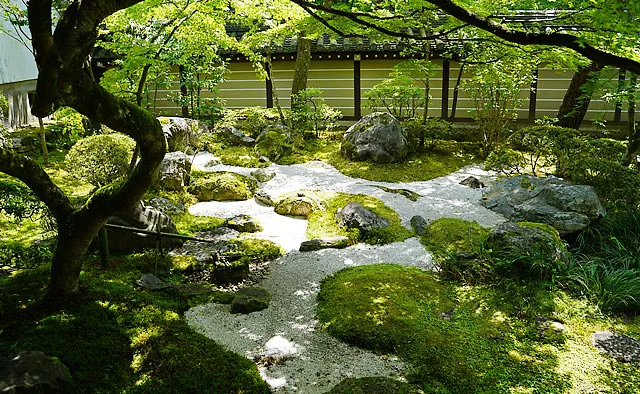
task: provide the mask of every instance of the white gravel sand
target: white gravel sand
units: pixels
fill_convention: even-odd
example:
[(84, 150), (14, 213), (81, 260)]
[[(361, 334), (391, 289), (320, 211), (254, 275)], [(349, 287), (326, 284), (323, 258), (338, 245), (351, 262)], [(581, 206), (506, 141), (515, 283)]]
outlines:
[[(316, 329), (315, 300), (321, 279), (344, 267), (385, 262), (431, 269), (431, 257), (416, 238), (384, 246), (357, 245), (341, 250), (328, 249), (312, 252), (297, 252), (300, 243), (305, 240), (306, 221), (276, 215), (272, 208), (259, 205), (253, 200), (237, 202), (205, 202), (196, 204), (189, 208), (191, 214), (230, 217), (243, 213), (256, 217), (265, 228), (257, 237), (269, 239), (283, 246), (289, 253), (271, 264), (271, 274), (257, 285), (272, 293), (271, 305), (266, 310), (245, 315), (231, 315), (228, 305), (208, 304), (191, 308), (186, 314), (187, 322), (192, 328), (238, 353), (256, 359), (266, 356), (277, 362), (259, 368), (263, 377), (277, 393), (324, 393), (346, 377), (385, 376), (402, 378), (406, 365), (393, 357), (382, 356), (347, 345)], [(273, 165), (268, 167), (276, 172), (276, 177), (261, 187), (274, 198), (285, 192), (307, 189), (334, 191), (375, 196), (397, 212), (408, 228), (411, 216), (420, 215), (429, 221), (442, 217), (456, 217), (477, 222), (491, 228), (505, 219), (480, 205), (481, 191), (457, 184), (463, 179), (472, 175), (487, 183), (492, 177), (477, 166), (469, 166), (447, 176), (428, 181), (391, 184), (347, 177), (328, 164), (319, 161), (289, 166)], [(220, 165), (205, 168), (204, 164), (212, 159), (210, 154), (199, 154), (194, 158), (193, 167), (208, 171), (232, 171), (248, 175), (253, 169)], [(372, 185), (408, 189), (422, 195), (415, 203), (401, 195), (384, 191)]]

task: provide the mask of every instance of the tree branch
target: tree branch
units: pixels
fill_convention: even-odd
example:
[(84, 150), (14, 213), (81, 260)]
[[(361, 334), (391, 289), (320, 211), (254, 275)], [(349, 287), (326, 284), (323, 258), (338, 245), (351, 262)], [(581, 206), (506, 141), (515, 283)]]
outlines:
[[(580, 37), (566, 33), (556, 32), (548, 33), (544, 32), (529, 32), (513, 30), (503, 24), (491, 20), (473, 13), (450, 0), (426, 0), (430, 3), (452, 16), (466, 24), (471, 25), (488, 32), (504, 40), (521, 45), (544, 45), (571, 49), (597, 63), (614, 66), (635, 72), (640, 74), (640, 62), (602, 50), (586, 42)], [(444, 33), (439, 33), (426, 36), (421, 36), (388, 29), (361, 17), (361, 13), (356, 13), (337, 9), (313, 3), (307, 0), (290, 0), (300, 6), (341, 16), (361, 25), (393, 37), (422, 40), (444, 39)]]
[(47, 173), (35, 162), (31, 159), (25, 156), (17, 154), (6, 148), (0, 148), (0, 171), (17, 178), (24, 182), (49, 209), (53, 215), (59, 222), (70, 215), (73, 210), (71, 203), (67, 197), (51, 180)]

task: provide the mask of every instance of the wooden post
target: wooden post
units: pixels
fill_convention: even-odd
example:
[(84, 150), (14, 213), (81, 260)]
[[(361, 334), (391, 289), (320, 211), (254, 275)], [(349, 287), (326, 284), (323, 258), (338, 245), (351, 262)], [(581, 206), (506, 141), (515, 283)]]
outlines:
[(110, 255), (109, 252), (108, 238), (106, 228), (105, 226), (104, 226), (100, 228), (98, 233), (99, 251), (101, 263), (103, 267), (108, 267)]
[(360, 54), (355, 54), (354, 57), (353, 68), (354, 66), (354, 82), (353, 86), (354, 92), (354, 116), (357, 121), (362, 117), (361, 106), (361, 60)]
[[(618, 100), (616, 103), (615, 107), (614, 120), (615, 123), (620, 123), (621, 121), (622, 107), (622, 100)], [(626, 77), (626, 70), (622, 69), (619, 70), (618, 83), (618, 90), (620, 91), (624, 86), (625, 81)]]
[(441, 118), (447, 120), (449, 111), (449, 90), (450, 68), (450, 61), (444, 58), (442, 66), (443, 67), (442, 74), (442, 81), (441, 104)]
[(535, 68), (534, 74), (534, 78), (531, 83), (529, 99), (529, 108), (528, 121), (532, 123), (535, 121), (536, 117), (537, 97), (538, 75), (538, 67)]

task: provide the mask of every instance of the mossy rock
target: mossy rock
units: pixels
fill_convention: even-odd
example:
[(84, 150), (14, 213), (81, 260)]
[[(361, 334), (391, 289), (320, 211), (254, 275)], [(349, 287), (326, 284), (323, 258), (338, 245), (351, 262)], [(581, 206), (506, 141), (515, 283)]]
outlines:
[(234, 201), (247, 200), (252, 198), (257, 188), (257, 181), (253, 178), (231, 172), (215, 172), (211, 173), (207, 173), (202, 176), (197, 178), (192, 184), (190, 191), (201, 201)]
[(323, 199), (318, 193), (306, 191), (301, 191), (299, 192), (287, 193), (281, 196), (275, 201), (274, 208), (276, 213), (289, 216), (300, 216), (306, 219), (313, 213), (317, 211), (321, 211), (326, 209), (326, 204)]
[(241, 259), (234, 261), (221, 260), (212, 265), (212, 278), (217, 283), (225, 284), (241, 282), (249, 277), (250, 271), (249, 265), (250, 261), (246, 259)]
[(235, 314), (239, 313), (246, 314), (266, 309), (269, 305), (271, 298), (270, 293), (265, 289), (254, 287), (240, 289), (234, 298), (231, 304), (231, 313)]
[(558, 231), (550, 226), (538, 223), (522, 222), (517, 223), (511, 222), (505, 222), (493, 229), (487, 239), (486, 246), (496, 260), (496, 269), (503, 275), (532, 279), (544, 280), (549, 279), (553, 273), (558, 271), (562, 272), (568, 262), (570, 255), (566, 247), (560, 238)]
[(477, 223), (457, 218), (442, 218), (429, 222), (424, 233), (421, 238), (422, 243), (429, 249), (436, 252), (459, 253), (473, 253), (482, 247), (489, 234), (489, 230), (483, 227)]
[(384, 377), (367, 377), (363, 378), (347, 378), (342, 381), (327, 393), (328, 394), (407, 394), (420, 394), (424, 392), (407, 383)]

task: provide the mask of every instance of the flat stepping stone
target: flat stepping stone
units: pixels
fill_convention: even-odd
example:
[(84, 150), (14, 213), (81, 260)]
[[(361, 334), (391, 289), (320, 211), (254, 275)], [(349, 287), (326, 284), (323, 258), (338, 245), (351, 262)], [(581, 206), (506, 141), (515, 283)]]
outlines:
[(408, 189), (399, 189), (389, 188), (384, 186), (378, 185), (372, 185), (370, 186), (376, 187), (386, 192), (391, 193), (399, 194), (414, 202), (418, 200), (418, 198), (422, 197), (421, 195)]
[(329, 238), (321, 239), (315, 239), (309, 240), (302, 242), (299, 248), (299, 251), (313, 251), (330, 248), (339, 249), (347, 247), (349, 242), (348, 238), (344, 236)]
[(143, 274), (137, 282), (139, 286), (152, 290), (159, 290), (167, 288), (171, 288), (175, 285), (164, 282), (154, 275), (152, 274)]
[(253, 287), (239, 289), (231, 305), (231, 313), (235, 314), (239, 313), (246, 314), (266, 309), (269, 305), (271, 298), (270, 293), (265, 289)]
[(628, 336), (610, 331), (602, 331), (592, 334), (592, 340), (593, 346), (599, 350), (621, 362), (632, 363), (640, 361), (640, 342)]

